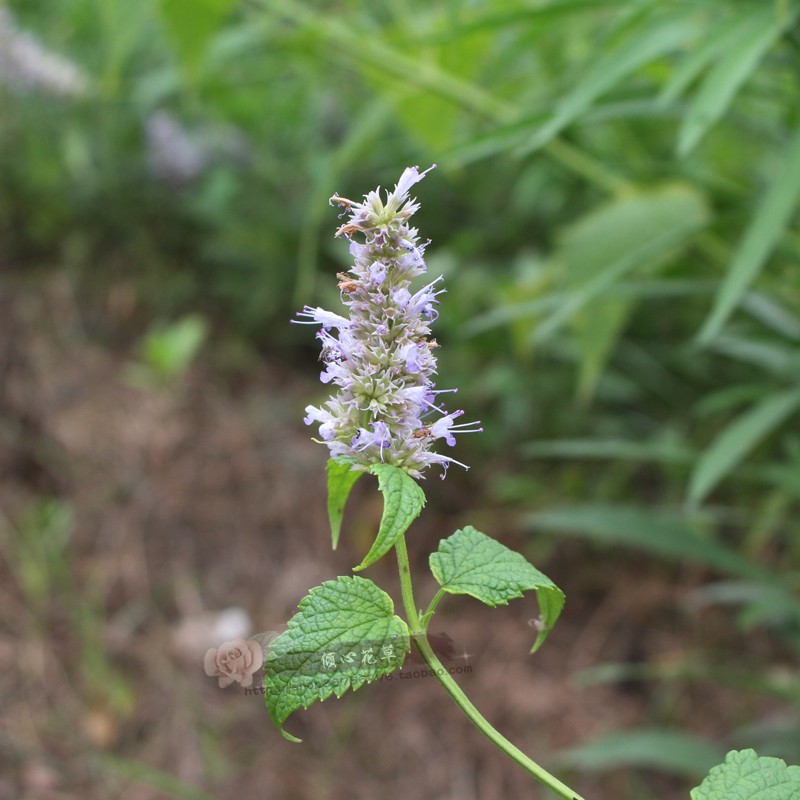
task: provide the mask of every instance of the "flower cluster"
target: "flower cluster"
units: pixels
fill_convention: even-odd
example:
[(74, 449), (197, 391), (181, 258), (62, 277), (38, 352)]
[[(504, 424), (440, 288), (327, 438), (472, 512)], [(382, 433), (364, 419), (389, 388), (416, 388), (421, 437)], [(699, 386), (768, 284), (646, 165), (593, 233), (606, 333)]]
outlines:
[(348, 273), (339, 273), (339, 290), (349, 313), (347, 317), (307, 305), (299, 315), (308, 324), (320, 324), (321, 359), (326, 365), (320, 379), (339, 388), (322, 407), (307, 406), (306, 424), (319, 423), (319, 434), (333, 457), (350, 456), (362, 469), (381, 462), (397, 466), (416, 478), (434, 463), (446, 468), (455, 459), (432, 450), (439, 438), (454, 446), (456, 433), (479, 431), (478, 423), (456, 424), (463, 411), (447, 413), (436, 397), (445, 390), (436, 390), (432, 378), (436, 371), (435, 340), (429, 339), (431, 323), (438, 317), (436, 296), (445, 290), (438, 287), (441, 276), (414, 292), (411, 281), (427, 271), (423, 257), (425, 245), (418, 242), (418, 231), (408, 225), (419, 204), (408, 197), (409, 191), (429, 170), (405, 169), (393, 191), (382, 201), (378, 190), (372, 191), (360, 203), (335, 195), (330, 200), (346, 209), (350, 219), (335, 234), (348, 236), (354, 265)]

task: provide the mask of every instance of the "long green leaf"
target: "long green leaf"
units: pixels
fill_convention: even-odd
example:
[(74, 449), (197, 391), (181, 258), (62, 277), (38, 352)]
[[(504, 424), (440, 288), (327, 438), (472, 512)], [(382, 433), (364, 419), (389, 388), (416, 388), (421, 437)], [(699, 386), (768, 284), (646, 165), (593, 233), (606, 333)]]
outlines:
[(789, 347), (776, 343), (772, 340), (764, 340), (748, 337), (723, 334), (714, 339), (709, 348), (713, 352), (720, 353), (737, 360), (754, 365), (765, 371), (780, 376), (796, 374), (800, 365), (800, 351), (796, 346)]
[(600, 97), (641, 66), (679, 47), (693, 32), (694, 26), (684, 14), (676, 19), (668, 20), (660, 18), (643, 30), (639, 28), (631, 32), (622, 43), (587, 69), (587, 77), (581, 82), (559, 102), (551, 119), (530, 138), (521, 148), (521, 155), (527, 155), (541, 147), (584, 113)]
[[(474, 162), (513, 150), (530, 139), (533, 132), (550, 117), (551, 110), (549, 106), (536, 111), (531, 108), (525, 117), (508, 124), (502, 123), (493, 126), (487, 130), (477, 132), (445, 149), (442, 159), (451, 168), (467, 166)], [(648, 99), (637, 99), (628, 101), (597, 103), (587, 110), (574, 124), (591, 128), (599, 122), (614, 120), (670, 118), (675, 116), (676, 112), (655, 101)]]
[(792, 389), (770, 396), (740, 416), (725, 429), (705, 452), (691, 476), (688, 494), (689, 501), (694, 504), (701, 502), (718, 483), (737, 466), (752, 449), (800, 407), (800, 389)]
[(536, 329), (535, 340), (543, 342), (592, 301), (607, 292), (626, 274), (661, 262), (671, 249), (682, 244), (706, 222), (708, 214), (704, 198), (689, 185), (673, 184), (646, 192), (638, 192), (617, 200), (590, 214), (570, 228), (564, 238), (558, 256), (564, 265), (567, 283), (576, 290)]
[(704, 775), (713, 766), (719, 763), (724, 755), (723, 751), (705, 741), (685, 732), (656, 729), (637, 728), (630, 730), (608, 734), (558, 754), (557, 758), (562, 764), (584, 770), (600, 771), (622, 767), (633, 767), (650, 768), (680, 775), (695, 776)]
[[(640, 280), (631, 278), (623, 283), (618, 283), (611, 286), (599, 296), (606, 298), (630, 298), (638, 300), (690, 297), (711, 294), (718, 284), (714, 280)], [(572, 293), (568, 292), (550, 292), (545, 296), (519, 302), (509, 302), (476, 317), (462, 327), (462, 334), (468, 337), (510, 324), (517, 320), (535, 317), (539, 312), (560, 307)]]
[(741, 39), (744, 30), (748, 29), (751, 23), (752, 14), (737, 14), (726, 21), (720, 22), (713, 10), (711, 10), (709, 24), (714, 26), (713, 34), (707, 28), (703, 30), (695, 46), (679, 61), (673, 74), (658, 97), (659, 104), (666, 105), (675, 101), (708, 65)]
[[(698, 421), (722, 413), (729, 413), (734, 409), (754, 402), (762, 398), (773, 389), (775, 385), (763, 383), (731, 384), (717, 390), (706, 393), (691, 407), (691, 413)], [(693, 463), (696, 459), (696, 454), (692, 459)]]
[(651, 461), (666, 464), (674, 464), (679, 465), (692, 463), (694, 456), (689, 448), (677, 441), (648, 441), (641, 442), (619, 439), (558, 439), (532, 442), (521, 446), (520, 452), (526, 456), (534, 458), (607, 459), (646, 462)]
[(712, 539), (700, 534), (695, 523), (683, 515), (669, 511), (631, 506), (602, 505), (598, 504), (560, 508), (528, 515), (524, 520), (536, 532), (557, 532), (586, 537), (597, 541), (633, 547), (661, 557), (682, 561), (687, 560), (703, 564), (724, 573), (775, 583), (775, 574)]
[(767, 50), (793, 21), (797, 14), (777, 15), (773, 5), (766, 4), (755, 7), (738, 30), (738, 35), (729, 41), (724, 54), (707, 76), (688, 107), (678, 138), (678, 154), (684, 157), (695, 147), (711, 126), (721, 118), (741, 86), (757, 67)]
[(743, 297), (742, 308), (766, 327), (772, 330), (785, 338), (800, 341), (800, 319), (779, 302), (777, 298), (758, 292), (749, 292)]
[(543, 28), (543, 23), (578, 13), (585, 15), (594, 11), (626, 9), (636, 5), (644, 7), (652, 4), (652, 0), (554, 0), (554, 2), (539, 3), (535, 5), (525, 2), (502, 9), (488, 3), (482, 8), (475, 6), (475, 12), (465, 22), (458, 22), (436, 31), (433, 35), (422, 36), (421, 41), (428, 44), (446, 41), (476, 32), (482, 32), (495, 29), (512, 28), (527, 23), (532, 32), (537, 33)]
[(716, 336), (733, 311), (741, 301), (748, 287), (756, 277), (783, 234), (800, 199), (800, 127), (787, 149), (785, 158), (781, 162), (781, 170), (764, 197), (737, 248), (736, 253), (714, 302), (713, 308), (698, 337), (701, 343), (707, 343)]

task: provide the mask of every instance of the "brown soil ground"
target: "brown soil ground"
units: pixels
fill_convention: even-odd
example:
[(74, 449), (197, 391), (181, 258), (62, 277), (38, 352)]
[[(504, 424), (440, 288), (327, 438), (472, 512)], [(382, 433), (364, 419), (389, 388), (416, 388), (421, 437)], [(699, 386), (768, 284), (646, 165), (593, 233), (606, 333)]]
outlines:
[[(394, 798), (480, 800), (550, 796), (473, 729), (433, 678), (385, 681), (297, 713), (286, 727), (305, 741), (300, 746), (283, 740), (266, 715), (261, 696), (247, 696), (239, 686), (222, 690), (202, 670), (206, 614), (237, 606), (250, 615), (254, 632), (282, 627), (310, 586), (348, 572), (365, 551), (381, 509), (378, 495), (362, 481), (351, 500), (340, 548), (330, 551), (324, 499), (324, 449), (310, 441), (301, 410), (320, 389), (279, 363), (255, 363), (244, 378), (233, 379), (208, 356), (171, 384), (138, 389), (129, 379), (130, 353), (88, 327), (63, 275), (33, 289), (7, 286), (0, 310), (0, 544), (0, 697), (0, 799), (42, 800), (187, 798), (309, 800)], [(569, 542), (555, 546), (550, 562), (537, 565), (568, 591), (566, 614), (541, 652), (531, 658), (533, 598), (491, 610), (468, 598), (447, 598), (431, 629), (448, 633), (463, 664), (473, 667), (458, 680), (483, 713), (508, 737), (546, 766), (557, 763), (556, 753), (606, 732), (655, 723), (688, 729), (713, 740), (756, 713), (756, 700), (730, 690), (676, 683), (578, 685), (579, 671), (604, 662), (678, 663), (710, 639), (729, 652), (740, 644), (729, 616), (688, 614), (678, 599), (702, 578), (689, 569), (672, 571), (631, 555), (588, 558), (585, 543)], [(488, 516), (475, 484), (455, 475), (428, 485), (429, 508), (410, 533), (409, 545), (419, 578), (418, 596), (426, 602), (434, 590), (425, 562), (440, 535), (453, 531), (474, 509)], [(590, 800), (685, 799), (689, 782), (652, 773), (617, 770), (601, 774), (564, 769), (559, 772)], [(388, 556), (367, 573), (399, 600), (393, 559)], [(525, 548), (524, 538), (512, 530), (502, 538), (510, 546)], [(456, 519), (443, 509), (462, 508)]]

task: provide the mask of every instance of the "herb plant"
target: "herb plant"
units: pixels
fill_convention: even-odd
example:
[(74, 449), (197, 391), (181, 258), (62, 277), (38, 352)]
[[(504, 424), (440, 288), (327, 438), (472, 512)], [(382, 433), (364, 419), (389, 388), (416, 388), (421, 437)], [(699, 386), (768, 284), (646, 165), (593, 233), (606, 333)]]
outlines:
[(425, 504), (425, 495), (418, 482), (431, 467), (439, 467), (443, 478), (449, 465), (461, 463), (435, 449), (440, 440), (454, 446), (457, 434), (480, 431), (479, 423), (456, 423), (464, 411), (447, 412), (438, 397), (449, 390), (435, 389), (436, 359), (430, 325), (436, 320), (440, 277), (413, 292), (412, 280), (426, 272), (424, 245), (408, 221), (420, 206), (409, 195), (410, 188), (428, 174), (415, 167), (406, 169), (384, 202), (377, 189), (358, 202), (334, 195), (330, 200), (344, 208), (349, 217), (336, 233), (348, 237), (354, 264), (349, 273), (339, 273), (339, 286), (348, 317), (306, 305), (299, 321), (318, 325), (324, 368), (320, 379), (339, 390), (321, 407), (307, 406), (306, 424), (318, 424), (320, 441), (328, 446), (328, 507), (334, 548), (337, 544), (345, 502), (355, 482), (366, 472), (377, 477), (385, 508), (375, 542), (354, 572), (363, 570), (395, 549), (406, 620), (394, 614), (392, 598), (373, 582), (360, 576), (343, 576), (311, 589), (283, 634), (273, 641), (266, 665), (266, 707), (285, 737), (297, 741), (282, 726), (294, 711), (385, 676), (402, 666), (412, 640), (435, 677), (479, 730), (531, 774), (567, 800), (582, 800), (578, 794), (529, 758), (489, 724), (456, 683), (431, 648), (427, 635), (428, 624), (445, 594), (468, 594), (493, 607), (534, 590), (541, 610), (534, 652), (544, 641), (563, 608), (564, 595), (556, 585), (519, 555), (470, 525), (441, 541), (430, 559), (431, 571), (441, 587), (424, 611), (418, 610), (404, 535)]
[[(283, 634), (273, 640), (265, 664), (265, 697), (268, 712), (287, 740), (300, 741), (283, 728), (293, 712), (386, 676), (402, 666), (413, 642), (430, 670), (478, 730), (540, 782), (567, 800), (584, 800), (579, 794), (519, 750), (486, 720), (453, 679), (434, 652), (427, 634), (430, 621), (445, 594), (467, 594), (493, 607), (535, 590), (540, 612), (532, 654), (543, 644), (563, 609), (563, 591), (522, 556), (469, 525), (442, 540), (428, 562), (440, 587), (423, 612), (415, 599), (405, 534), (426, 503), (419, 481), (431, 467), (440, 467), (442, 479), (451, 463), (466, 466), (436, 449), (440, 440), (453, 447), (457, 434), (481, 431), (478, 423), (456, 423), (464, 411), (448, 412), (438, 397), (449, 390), (434, 387), (436, 341), (431, 338), (441, 277), (413, 291), (412, 280), (426, 272), (425, 246), (408, 222), (420, 206), (408, 193), (429, 171), (407, 168), (383, 201), (379, 187), (357, 202), (335, 195), (330, 199), (350, 215), (336, 233), (349, 239), (353, 268), (336, 276), (347, 316), (306, 305), (296, 321), (320, 326), (322, 382), (337, 389), (321, 407), (307, 406), (305, 424), (318, 426), (319, 442), (328, 446), (328, 509), (334, 549), (338, 542), (345, 503), (354, 484), (365, 472), (375, 476), (384, 500), (383, 514), (374, 543), (354, 572), (360, 572), (394, 550), (397, 560), (405, 619), (395, 614), (392, 598), (372, 581), (360, 576), (341, 576), (311, 589)], [(732, 752), (692, 794), (693, 800), (758, 795), (771, 800), (790, 800), (800, 793), (800, 770), (776, 759), (758, 758), (753, 751)]]

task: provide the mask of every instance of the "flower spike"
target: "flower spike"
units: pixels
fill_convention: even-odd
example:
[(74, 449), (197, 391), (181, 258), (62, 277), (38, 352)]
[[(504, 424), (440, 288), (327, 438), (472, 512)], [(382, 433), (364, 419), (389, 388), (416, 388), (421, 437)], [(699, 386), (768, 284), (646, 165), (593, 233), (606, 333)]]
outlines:
[[(419, 242), (417, 230), (408, 226), (408, 220), (420, 207), (408, 193), (435, 165), (420, 173), (418, 166), (407, 168), (383, 202), (379, 188), (365, 195), (362, 203), (334, 194), (329, 201), (343, 208), (348, 218), (335, 234), (348, 237), (354, 264), (348, 272), (337, 274), (342, 301), (349, 311), (348, 317), (306, 305), (296, 322), (321, 325), (323, 371), (320, 380), (337, 388), (335, 394), (320, 408), (308, 406), (305, 423), (319, 425), (319, 435), (333, 456), (349, 456), (361, 470), (378, 463), (392, 464), (418, 479), (429, 466), (439, 464), (445, 472), (450, 463), (463, 464), (432, 450), (437, 440), (443, 438), (448, 445), (454, 445), (456, 434), (480, 431), (479, 423), (453, 423), (464, 411), (448, 412), (433, 400), (446, 390), (437, 390), (433, 381), (437, 363), (433, 351), (439, 344), (429, 338), (431, 322), (436, 321), (440, 276), (412, 294), (411, 281), (428, 270), (423, 257), (427, 242)], [(424, 419), (434, 412), (442, 416), (429, 424)]]

